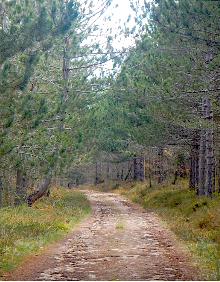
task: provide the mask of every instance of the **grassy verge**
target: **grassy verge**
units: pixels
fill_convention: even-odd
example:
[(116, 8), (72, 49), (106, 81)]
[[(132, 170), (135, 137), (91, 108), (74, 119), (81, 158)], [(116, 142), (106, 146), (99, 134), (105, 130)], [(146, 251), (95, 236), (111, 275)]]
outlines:
[(27, 207), (26, 205), (13, 208), (10, 207), (1, 209), (0, 224), (0, 276), (5, 272), (13, 269), (27, 256), (33, 253), (36, 253), (48, 244), (56, 241), (62, 238), (67, 233), (81, 220), (90, 213), (90, 208), (89, 203), (84, 195), (80, 192), (61, 189), (53, 189), (50, 198), (44, 198), (38, 202), (31, 208)]
[(197, 197), (194, 192), (188, 190), (186, 183), (182, 183), (179, 187), (171, 186), (167, 186), (151, 188), (147, 188), (147, 184), (139, 184), (133, 185), (133, 187), (119, 188), (120, 193), (128, 197), (134, 202), (141, 204), (144, 208), (156, 211), (167, 224), (170, 228), (186, 245), (189, 249), (191, 253), (201, 267), (201, 268), (204, 273), (204, 279), (211, 280), (220, 280), (220, 196), (216, 194), (212, 200), (205, 197)]

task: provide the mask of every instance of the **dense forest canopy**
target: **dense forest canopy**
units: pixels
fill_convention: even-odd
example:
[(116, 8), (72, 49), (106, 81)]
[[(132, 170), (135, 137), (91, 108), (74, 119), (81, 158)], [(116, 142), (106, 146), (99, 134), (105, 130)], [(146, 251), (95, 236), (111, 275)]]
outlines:
[[(154, 151), (160, 162), (166, 149), (171, 151), (177, 167), (186, 162), (190, 172), (190, 188), (195, 190), (197, 194), (211, 196), (219, 186), (216, 176), (220, 175), (219, 132), (219, 56), (220, 40), (219, 25), (220, 5), (219, 1), (162, 0), (147, 2), (129, 0), (135, 18), (135, 26), (125, 25), (118, 29), (118, 34), (106, 35), (104, 46), (89, 38), (102, 33), (102, 26), (97, 24), (98, 18), (103, 17), (103, 26), (113, 19), (105, 17), (105, 12), (112, 8), (113, 2), (109, 0), (98, 1), (99, 5), (94, 5), (93, 1), (54, 0), (29, 1), (25, 0), (0, 2), (0, 95), (1, 102), (0, 161), (0, 197), (1, 205), (18, 204), (28, 200), (29, 205), (46, 193), (51, 182), (60, 178), (64, 175), (71, 175), (77, 167), (101, 161), (119, 162), (148, 154), (148, 159)], [(121, 34), (135, 38), (135, 46), (118, 49), (114, 49), (114, 39)], [(160, 165), (159, 174), (164, 175), (163, 166)], [(110, 63), (112, 71), (106, 70)], [(160, 178), (161, 182), (166, 176)]]

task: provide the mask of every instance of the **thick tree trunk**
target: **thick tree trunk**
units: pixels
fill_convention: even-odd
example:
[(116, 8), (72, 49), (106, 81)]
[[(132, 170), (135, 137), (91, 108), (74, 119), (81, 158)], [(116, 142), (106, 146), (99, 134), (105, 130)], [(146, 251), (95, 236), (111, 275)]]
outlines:
[(134, 166), (134, 180), (137, 181), (144, 181), (145, 179), (145, 161), (144, 157), (136, 157), (133, 162)]
[(214, 188), (213, 181), (214, 183), (214, 155), (213, 146), (214, 148), (213, 139), (213, 130), (207, 130), (206, 137), (206, 181), (205, 185), (206, 189), (205, 190), (205, 194), (209, 196), (212, 195)]
[(1, 177), (0, 180), (0, 209), (3, 205), (3, 185)]
[(21, 169), (17, 169), (16, 187), (15, 204), (15, 205), (19, 205), (23, 203), (25, 203), (27, 195), (27, 180), (22, 170)]
[(210, 196), (212, 195), (214, 189), (214, 185), (215, 170), (214, 151), (214, 133), (212, 128), (213, 122), (213, 114), (210, 100), (206, 97), (206, 109), (205, 118), (210, 124), (210, 129), (209, 127), (206, 131), (206, 156), (205, 182), (205, 195)]
[(47, 194), (49, 190), (49, 186), (51, 182), (52, 177), (50, 176), (52, 175), (48, 175), (41, 184), (38, 190), (33, 193), (32, 194), (28, 196), (27, 201), (29, 207), (31, 207), (35, 201), (36, 202), (39, 199), (45, 195), (47, 195)]
[(206, 161), (205, 157), (206, 149), (206, 143), (205, 130), (201, 130), (200, 136), (199, 151), (199, 168), (198, 187), (197, 194), (200, 195), (204, 195), (205, 193), (205, 173)]
[(215, 171), (214, 150), (214, 145), (213, 122), (213, 115), (211, 103), (209, 97), (208, 99), (207, 97), (203, 99), (202, 104), (202, 113), (203, 117), (207, 122), (209, 126), (207, 129), (202, 129), (201, 131), (200, 138), (199, 161), (199, 178), (198, 191), (198, 195), (204, 195), (211, 196), (213, 192), (214, 188), (214, 184), (213, 186), (215, 174), (214, 171)]
[(152, 181), (151, 172), (149, 175), (149, 187), (152, 188)]
[(110, 179), (110, 174), (111, 176), (110, 169), (110, 165), (108, 161), (107, 166), (106, 177), (108, 182)]
[(218, 180), (217, 185), (217, 190), (219, 194), (220, 192), (220, 157), (217, 158), (219, 158), (217, 162), (217, 175), (218, 179), (217, 177)]
[(96, 186), (99, 182), (98, 171), (98, 164), (96, 161), (95, 168), (95, 184)]
[(165, 178), (164, 170), (163, 161), (163, 148), (159, 148), (158, 155), (159, 159), (158, 170), (159, 177), (158, 175), (158, 184), (160, 184), (164, 182)]
[(191, 148), (190, 165), (190, 175), (189, 188), (194, 190), (198, 187), (198, 183), (199, 179), (198, 180), (199, 174), (199, 169), (198, 171), (199, 165), (199, 146), (198, 139), (196, 136), (193, 140), (193, 142)]
[(134, 174), (134, 179), (135, 181), (138, 180), (138, 175), (139, 177), (138, 172), (138, 165), (137, 158), (134, 158), (133, 163), (134, 163), (133, 168), (134, 166), (134, 172), (133, 176)]

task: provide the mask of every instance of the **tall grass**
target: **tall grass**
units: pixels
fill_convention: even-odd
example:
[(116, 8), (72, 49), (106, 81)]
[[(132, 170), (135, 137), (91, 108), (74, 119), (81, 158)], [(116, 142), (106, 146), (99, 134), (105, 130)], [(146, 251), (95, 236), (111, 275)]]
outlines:
[(183, 241), (189, 249), (194, 257), (198, 262), (204, 274), (204, 278), (208, 280), (220, 280), (220, 196), (216, 194), (212, 199), (205, 197), (197, 197), (194, 191), (188, 191), (186, 183), (183, 182), (177, 187), (170, 185), (152, 188), (148, 188), (146, 184), (137, 184), (129, 188), (120, 188), (119, 191), (128, 197), (133, 201), (140, 204), (145, 208), (155, 211), (167, 222), (171, 230), (175, 232), (178, 237), (183, 240)]
[(74, 225), (87, 215), (89, 214), (90, 210), (89, 202), (83, 194), (75, 191), (70, 191), (62, 189), (53, 189), (50, 198), (44, 198), (38, 202), (31, 208), (30, 208), (25, 205), (17, 207), (10, 207), (1, 209), (0, 224), (0, 276), (6, 271), (9, 271), (16, 267), (25, 257), (40, 250), (46, 245), (59, 239), (74, 227)]

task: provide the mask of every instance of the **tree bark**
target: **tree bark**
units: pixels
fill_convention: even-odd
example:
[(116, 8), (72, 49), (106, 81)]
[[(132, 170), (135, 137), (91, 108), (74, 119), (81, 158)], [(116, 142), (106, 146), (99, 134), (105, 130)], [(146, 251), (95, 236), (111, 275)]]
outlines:
[(145, 179), (145, 162), (144, 157), (136, 157), (133, 162), (134, 166), (134, 180), (137, 181), (144, 181)]
[(49, 186), (51, 182), (52, 176), (50, 175), (48, 175), (41, 184), (38, 190), (33, 193), (32, 194), (28, 196), (27, 201), (29, 207), (31, 207), (33, 204), (34, 203), (39, 199), (45, 195), (47, 195), (47, 194), (49, 190)]
[(128, 167), (127, 175), (126, 175), (124, 180), (126, 181), (127, 179), (128, 181), (129, 175), (132, 179), (132, 165), (129, 166), (131, 167)]
[(3, 185), (1, 177), (0, 178), (0, 209), (3, 205)]
[(107, 181), (111, 180), (110, 179), (110, 165), (108, 161), (107, 165), (107, 169), (106, 174)]
[(214, 181), (215, 173), (214, 150), (214, 134), (212, 126), (213, 126), (213, 114), (210, 99), (206, 98), (206, 108), (205, 119), (210, 122), (210, 126), (206, 131), (206, 156), (205, 154), (206, 160), (205, 179), (205, 195), (210, 196), (212, 195), (214, 188)]
[(16, 187), (15, 204), (16, 206), (25, 203), (27, 195), (27, 180), (22, 170), (21, 169), (17, 169)]
[(163, 161), (163, 148), (159, 148), (158, 154), (159, 160), (158, 171), (159, 175), (158, 180), (158, 184), (160, 184), (164, 182), (165, 178), (164, 170)]
[(121, 174), (121, 180), (124, 180), (124, 171), (122, 167)]
[(189, 188), (195, 190), (198, 186), (198, 182), (199, 172), (198, 167), (199, 169), (199, 148), (198, 137), (195, 137), (193, 140), (191, 147), (190, 164), (190, 175)]
[(206, 161), (205, 157), (206, 149), (205, 130), (201, 130), (200, 136), (199, 153), (199, 179), (197, 194), (200, 195), (200, 196), (205, 194), (205, 169), (206, 165), (205, 161)]
[(217, 178), (217, 182), (216, 180), (217, 184), (216, 182), (217, 187), (215, 188), (217, 188), (217, 192), (220, 193), (220, 159), (219, 152), (217, 157), (216, 164), (216, 172), (217, 176), (216, 174)]
[(214, 144), (213, 121), (213, 115), (211, 102), (209, 98), (205, 97), (202, 102), (202, 111), (203, 119), (207, 121), (208, 124), (208, 128), (204, 129), (201, 130), (200, 138), (199, 161), (199, 178), (198, 191), (198, 195), (202, 195), (211, 196), (213, 192), (214, 188), (215, 169), (214, 152)]

